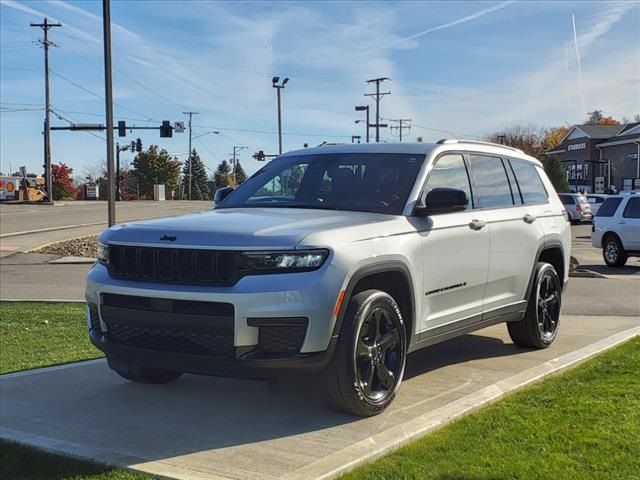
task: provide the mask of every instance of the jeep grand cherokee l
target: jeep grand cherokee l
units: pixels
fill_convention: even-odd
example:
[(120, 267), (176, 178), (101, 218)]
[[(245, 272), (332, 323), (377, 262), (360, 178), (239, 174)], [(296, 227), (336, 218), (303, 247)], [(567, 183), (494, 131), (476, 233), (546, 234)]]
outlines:
[(401, 385), (407, 353), (490, 325), (506, 322), (511, 339), (521, 347), (547, 348), (557, 336), (562, 293), (567, 281), (571, 238), (563, 206), (538, 161), (516, 149), (480, 142), (444, 140), (437, 143), (336, 145), (291, 152), (272, 161), (227, 196), (211, 212), (116, 225), (101, 234), (98, 261), (88, 274), (86, 296), (90, 340), (106, 354), (110, 367), (123, 377), (136, 382), (163, 383), (177, 379), (182, 373), (271, 378), (293, 373), (321, 373), (330, 404), (336, 409), (362, 416), (376, 415), (389, 405)]

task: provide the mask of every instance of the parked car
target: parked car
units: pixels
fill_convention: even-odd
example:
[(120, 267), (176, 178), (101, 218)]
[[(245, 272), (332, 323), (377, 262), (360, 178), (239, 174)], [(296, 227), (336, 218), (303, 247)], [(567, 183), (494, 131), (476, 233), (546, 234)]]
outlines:
[(591, 212), (594, 218), (596, 216), (600, 206), (607, 199), (609, 195), (601, 194), (586, 194), (587, 200), (591, 208)]
[(334, 145), (291, 152), (274, 159), (234, 190), (220, 191), (216, 208), (204, 213), (117, 225), (101, 233), (97, 262), (88, 274), (86, 296), (90, 340), (105, 353), (110, 367), (123, 377), (136, 382), (163, 383), (177, 379), (183, 372), (257, 378), (299, 373), (324, 384), (330, 405), (339, 410), (361, 416), (375, 415), (389, 406), (402, 382), (407, 353), (494, 324), (506, 322), (511, 339), (520, 347), (547, 348), (557, 336), (562, 294), (568, 280), (571, 234), (563, 207), (539, 161), (514, 148), (476, 141), (444, 140), (434, 144), (421, 143)]
[(633, 193), (610, 196), (601, 206), (594, 220), (592, 230), (592, 245), (597, 248), (602, 248), (604, 261), (610, 266), (619, 267), (624, 266), (629, 256), (640, 256), (640, 195)]
[(566, 193), (558, 194), (564, 206), (572, 224), (578, 224), (587, 221), (591, 221), (593, 217), (591, 206), (588, 201), (586, 196), (582, 194)]

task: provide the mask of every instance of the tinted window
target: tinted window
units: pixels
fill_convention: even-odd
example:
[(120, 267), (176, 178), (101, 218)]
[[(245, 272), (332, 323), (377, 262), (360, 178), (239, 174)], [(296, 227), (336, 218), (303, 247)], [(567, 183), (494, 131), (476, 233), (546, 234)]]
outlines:
[(612, 217), (620, 204), (622, 199), (620, 198), (608, 198), (599, 208), (596, 217)]
[(397, 154), (365, 154), (328, 153), (278, 157), (247, 180), (231, 195), (215, 208), (256, 207), (323, 209), (362, 211), (400, 215), (407, 201), (408, 197), (425, 157), (424, 155)]
[(628, 202), (626, 207), (623, 213), (623, 217), (628, 218), (640, 218), (640, 198), (631, 198)]
[(473, 180), (474, 192), (474, 203), (476, 207), (483, 208), (493, 208), (510, 207), (514, 204), (508, 179), (501, 158), (475, 154), (470, 154), (470, 173)]
[(462, 154), (448, 154), (438, 158), (430, 174), (425, 187), (425, 191), (423, 195), (423, 202), (428, 193), (435, 188), (452, 188), (464, 191), (467, 195), (467, 199), (471, 202), (471, 193), (468, 175)]
[(560, 198), (563, 204), (568, 205), (573, 205), (575, 204), (574, 199), (574, 197), (567, 195), (559, 195)]
[(513, 168), (523, 200), (525, 204), (533, 204), (546, 203), (548, 200), (548, 195), (535, 165), (528, 162), (517, 160), (511, 160), (510, 162)]

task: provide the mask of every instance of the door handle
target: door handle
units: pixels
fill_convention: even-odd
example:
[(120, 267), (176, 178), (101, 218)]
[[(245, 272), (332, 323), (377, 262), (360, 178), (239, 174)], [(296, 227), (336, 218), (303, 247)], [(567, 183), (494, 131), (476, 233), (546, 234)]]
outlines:
[(528, 224), (531, 224), (536, 221), (536, 216), (530, 214), (526, 214), (523, 218), (523, 221)]
[(626, 224), (626, 221), (622, 220), (621, 221), (620, 219), (619, 224), (624, 225)]
[(469, 227), (473, 230), (480, 230), (485, 227), (486, 223), (485, 221), (481, 220), (474, 219), (469, 223)]

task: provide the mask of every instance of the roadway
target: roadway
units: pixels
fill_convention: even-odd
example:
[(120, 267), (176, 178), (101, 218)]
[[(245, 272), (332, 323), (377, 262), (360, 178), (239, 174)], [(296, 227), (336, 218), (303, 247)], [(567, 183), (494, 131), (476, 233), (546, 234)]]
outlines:
[[(103, 201), (79, 201), (75, 202), (57, 202), (53, 205), (0, 204), (0, 258), (18, 252), (25, 252), (45, 244), (78, 237), (97, 234), (107, 227), (107, 203)], [(116, 222), (120, 223), (128, 221), (171, 216), (197, 212), (214, 207), (211, 201), (168, 201), (162, 202), (146, 201), (116, 202)]]

